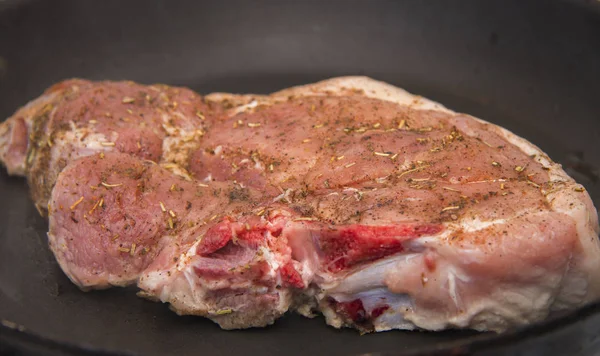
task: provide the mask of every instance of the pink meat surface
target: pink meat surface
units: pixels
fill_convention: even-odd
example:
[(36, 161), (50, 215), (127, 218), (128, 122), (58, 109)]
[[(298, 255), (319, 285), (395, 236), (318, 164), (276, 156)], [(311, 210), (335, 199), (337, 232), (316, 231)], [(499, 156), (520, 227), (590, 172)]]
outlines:
[(0, 126), (0, 157), (10, 173), (28, 176), (34, 200), (42, 213), (49, 213), (49, 244), (63, 270), (73, 282), (86, 290), (137, 283), (142, 297), (167, 302), (176, 313), (206, 316), (227, 329), (268, 325), (290, 309), (308, 316), (321, 311), (330, 325), (355, 327), (362, 330), (471, 328), (498, 331), (543, 320), (554, 313), (576, 308), (600, 297), (600, 251), (597, 213), (586, 191), (535, 146), (498, 126), (447, 109), (394, 87), (363, 77), (344, 77), (286, 90), (266, 96), (215, 93), (202, 97), (186, 89), (130, 83), (69, 81), (56, 85)]
[(188, 89), (158, 85), (146, 86), (130, 82), (93, 82), (82, 80), (67, 80), (51, 87), (40, 97), (19, 110), (0, 127), (0, 158), (10, 173), (27, 176), (33, 199), (40, 213), (45, 214), (47, 203), (58, 174), (71, 161), (94, 153), (116, 151), (130, 154), (138, 158), (167, 163), (177, 163), (181, 158), (180, 148), (196, 146), (207, 128), (205, 115), (210, 116), (213, 112), (202, 97)]

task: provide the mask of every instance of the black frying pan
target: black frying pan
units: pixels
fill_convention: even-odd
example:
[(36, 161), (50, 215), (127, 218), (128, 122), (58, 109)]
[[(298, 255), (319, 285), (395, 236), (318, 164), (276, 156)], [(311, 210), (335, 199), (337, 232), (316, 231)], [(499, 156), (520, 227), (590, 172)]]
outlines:
[[(208, 3), (196, 1), (5, 1), (0, 1), (0, 117), (6, 117), (55, 81), (75, 76), (93, 79), (129, 79), (147, 83), (157, 82), (187, 86), (202, 93), (217, 91), (264, 93), (333, 76), (363, 74), (383, 80), (503, 126), (532, 141), (567, 168), (572, 175), (588, 189), (596, 205), (600, 207), (600, 188), (597, 184), (600, 151), (600, 3), (593, 1), (458, 1), (438, 0), (399, 2), (351, 1), (306, 2), (264, 1), (229, 1)], [(354, 330), (338, 330), (325, 326), (323, 319), (309, 320), (290, 314), (266, 329), (223, 331), (210, 321), (192, 317), (178, 317), (165, 306), (137, 298), (131, 288), (87, 293), (81, 292), (64, 277), (46, 245), (47, 223), (39, 216), (29, 199), (25, 180), (9, 177), (0, 169), (0, 320), (0, 352), (53, 354), (110, 353), (191, 355), (258, 354), (316, 355), (321, 354), (404, 354), (467, 353), (541, 355), (597, 355), (600, 351), (600, 303), (539, 325), (501, 335), (463, 331), (431, 332), (388, 332), (361, 336)]]

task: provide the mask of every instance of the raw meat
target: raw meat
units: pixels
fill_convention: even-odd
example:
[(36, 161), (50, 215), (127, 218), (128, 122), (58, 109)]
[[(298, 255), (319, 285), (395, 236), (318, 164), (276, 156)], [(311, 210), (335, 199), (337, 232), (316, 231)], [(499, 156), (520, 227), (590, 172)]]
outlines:
[(47, 203), (58, 174), (70, 161), (99, 152), (116, 150), (144, 159), (174, 164), (185, 158), (181, 156), (180, 148), (197, 145), (205, 129), (203, 112), (211, 111), (201, 97), (188, 89), (170, 87), (162, 85), (144, 86), (131, 82), (92, 82), (81, 80), (68, 80), (52, 86), (40, 97), (19, 110), (0, 127), (0, 157), (11, 174), (27, 176), (33, 200), (41, 214), (45, 214)]
[(290, 309), (307, 316), (320, 311), (330, 325), (365, 330), (467, 328), (498, 331), (543, 320), (554, 313), (575, 308), (600, 298), (600, 251), (597, 213), (586, 191), (535, 146), (500, 127), (448, 109), (395, 87), (363, 77), (345, 77), (285, 90), (266, 96), (216, 93), (202, 97), (186, 89), (128, 83), (68, 81), (55, 86), (0, 126), (0, 157), (11, 174), (27, 175), (38, 210), (49, 215), (51, 248), (68, 278), (85, 290), (138, 283), (142, 297), (168, 302), (176, 313), (206, 316), (227, 329), (268, 325)]

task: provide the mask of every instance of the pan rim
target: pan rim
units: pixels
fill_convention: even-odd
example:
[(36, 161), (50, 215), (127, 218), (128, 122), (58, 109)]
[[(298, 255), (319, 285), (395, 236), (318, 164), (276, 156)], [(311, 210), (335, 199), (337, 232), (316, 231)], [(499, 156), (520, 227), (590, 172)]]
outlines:
[[(468, 341), (459, 340), (445, 341), (430, 347), (425, 347), (412, 351), (402, 351), (396, 353), (373, 351), (379, 355), (417, 356), (434, 355), (451, 353), (464, 355), (477, 351), (488, 351), (502, 346), (506, 347), (536, 337), (540, 337), (584, 321), (588, 318), (600, 313), (600, 301), (596, 301), (559, 317), (551, 318), (541, 323), (537, 323), (518, 328), (502, 333), (481, 333), (468, 339)], [(81, 344), (53, 339), (31, 331), (25, 328), (13, 327), (0, 323), (0, 339), (17, 350), (23, 349), (19, 344), (43, 348), (48, 352), (60, 352), (72, 355), (107, 355), (115, 356), (119, 355), (128, 356), (140, 355), (140, 353), (106, 349), (87, 344)], [(399, 330), (392, 330), (386, 332), (396, 332)]]

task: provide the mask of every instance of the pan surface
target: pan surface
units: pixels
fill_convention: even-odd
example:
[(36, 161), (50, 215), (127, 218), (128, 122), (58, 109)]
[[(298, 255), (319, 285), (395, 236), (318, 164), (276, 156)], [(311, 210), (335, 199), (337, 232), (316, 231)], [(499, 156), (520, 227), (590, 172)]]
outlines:
[[(0, 117), (5, 118), (54, 82), (71, 77), (136, 81), (187, 86), (202, 93), (216, 91), (265, 93), (290, 86), (342, 75), (367, 75), (441, 102), (452, 109), (468, 113), (505, 127), (537, 144), (588, 189), (596, 205), (600, 207), (600, 187), (597, 183), (600, 161), (600, 13), (597, 2), (580, 2), (504, 0), (492, 1), (465, 0), (461, 1), (433, 0), (418, 2), (340, 1), (313, 2), (249, 1), (202, 2), (198, 1), (157, 2), (133, 1), (12, 1), (0, 8)], [(10, 177), (0, 168), (0, 348), (18, 348), (25, 352), (54, 354), (105, 353), (203, 355), (247, 354), (424, 354), (454, 352), (542, 355), (554, 354), (589, 355), (600, 350), (600, 305), (594, 305), (539, 325), (501, 335), (463, 331), (433, 333), (396, 331), (362, 336), (351, 330), (336, 330), (326, 326), (323, 319), (309, 320), (290, 314), (266, 329), (224, 332), (207, 319), (175, 316), (166, 306), (137, 298), (132, 288), (82, 293), (63, 275), (48, 248), (46, 239), (47, 223), (37, 213), (29, 199), (25, 180)]]

